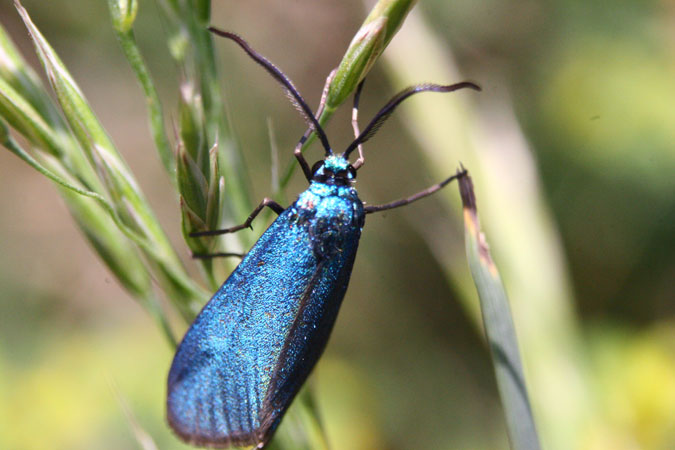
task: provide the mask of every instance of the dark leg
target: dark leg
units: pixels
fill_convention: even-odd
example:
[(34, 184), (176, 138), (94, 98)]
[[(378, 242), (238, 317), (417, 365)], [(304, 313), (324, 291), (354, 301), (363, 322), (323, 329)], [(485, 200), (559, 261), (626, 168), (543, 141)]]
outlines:
[(230, 228), (218, 230), (212, 230), (200, 232), (195, 232), (190, 234), (191, 237), (211, 236), (235, 232), (245, 228), (252, 228), (251, 224), (257, 215), (261, 212), (263, 208), (268, 207), (278, 214), (281, 214), (284, 210), (284, 208), (276, 202), (269, 198), (264, 198), (262, 202), (256, 207), (243, 224)]
[(409, 197), (385, 204), (379, 205), (365, 206), (364, 209), (366, 214), (383, 211), (407, 205), (411, 203), (434, 193), (442, 188), (454, 180), (464, 176), (468, 173), (465, 169), (461, 168), (456, 174), (439, 183), (428, 188)]
[(311, 127), (310, 127), (301, 138), (296, 146), (294, 150), (294, 154), (303, 171), (303, 173), (308, 181), (311, 181), (312, 177), (311, 170), (307, 162), (302, 153), (302, 148), (304, 144), (313, 130)]
[(194, 259), (208, 259), (220, 257), (234, 257), (243, 258), (246, 254), (239, 253), (219, 252), (214, 253), (192, 253), (191, 256)]
[[(294, 154), (300, 165), (307, 180), (311, 181), (313, 175), (309, 166), (302, 153), (302, 148), (305, 143), (314, 129), (312, 125), (310, 125), (295, 147)], [(337, 71), (334, 69), (327, 78), (323, 90), (319, 106), (315, 117), (318, 119), (323, 112), (327, 98), (328, 91), (331, 83)]]

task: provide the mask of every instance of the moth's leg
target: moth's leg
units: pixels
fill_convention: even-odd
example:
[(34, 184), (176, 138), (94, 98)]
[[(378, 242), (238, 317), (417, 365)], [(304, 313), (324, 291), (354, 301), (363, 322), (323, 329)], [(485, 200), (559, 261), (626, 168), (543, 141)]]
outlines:
[(462, 167), (456, 174), (443, 181), (413, 195), (387, 204), (366, 206), (364, 208), (366, 214), (388, 210), (407, 205), (432, 194), (439, 190), (454, 180), (465, 176), (468, 172)]
[(251, 223), (260, 212), (266, 207), (270, 208), (279, 215), (286, 209), (273, 200), (266, 197), (262, 201), (252, 212), (243, 224), (229, 228), (218, 230), (213, 230), (190, 233), (191, 238), (192, 237), (211, 236), (235, 232), (247, 228), (252, 228)]
[[(310, 167), (302, 153), (302, 148), (312, 132), (315, 130), (311, 125), (309, 127), (300, 139), (294, 150), (294, 154), (300, 165), (307, 180), (311, 182), (312, 176)], [(320, 117), (324, 110), (330, 85), (336, 73), (336, 69), (334, 69), (327, 78), (322, 93), (320, 103), (315, 116), (318, 120)]]
[[(359, 137), (360, 133), (358, 122), (358, 112), (360, 96), (365, 81), (365, 77), (359, 84), (355, 93), (354, 98), (352, 113), (352, 127), (354, 131), (354, 136), (356, 140)], [(357, 170), (364, 164), (365, 160), (363, 154), (362, 148), (362, 144), (359, 143), (357, 149), (358, 149), (359, 157), (352, 166)]]

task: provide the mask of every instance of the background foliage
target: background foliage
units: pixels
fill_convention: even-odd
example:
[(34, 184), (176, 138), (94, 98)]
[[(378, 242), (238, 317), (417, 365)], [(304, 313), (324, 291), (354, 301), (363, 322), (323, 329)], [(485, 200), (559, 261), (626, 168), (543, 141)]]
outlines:
[[(362, 118), (368, 118), (394, 92), (412, 81), (455, 82), (469, 77), (485, 88), (477, 102), (468, 104), (466, 95), (413, 99), (365, 148), (367, 160), (358, 184), (362, 199), (377, 204), (406, 195), (451, 173), (460, 159), (472, 170), (485, 228), (510, 295), (544, 448), (672, 448), (675, 444), (675, 323), (672, 319), (675, 270), (675, 108), (675, 9), (671, 2), (580, 2), (575, 0), (458, 2), (423, 0), (369, 77), (362, 99)], [(137, 420), (161, 448), (182, 448), (164, 424), (164, 382), (172, 353), (151, 318), (121, 290), (81, 238), (52, 184), (8, 152), (0, 155), (0, 448), (130, 448), (136, 442), (118, 398), (122, 396)], [(469, 294), (461, 267), (451, 255), (463, 248), (461, 227), (447, 204), (457, 197), (455, 190), (403, 210), (368, 218), (350, 288), (328, 350), (313, 379), (319, 406), (334, 448), (506, 448), (505, 431), (489, 357), (476, 323), (475, 294)], [(156, 155), (147, 125), (144, 99), (114, 36), (105, 2), (25, 0), (24, 6), (68, 67), (128, 163), (191, 275), (198, 275), (198, 265), (188, 261), (173, 190)], [(286, 72), (312, 104), (316, 104), (326, 75), (339, 61), (368, 9), (361, 2), (214, 2), (212, 23), (240, 33)], [(304, 126), (273, 81), (232, 46), (217, 42), (228, 114), (242, 149), (252, 200), (272, 192), (269, 120), (272, 124), (282, 169)], [(170, 124), (178, 121), (177, 67), (169, 55), (155, 3), (141, 1), (135, 34), (156, 82)], [(0, 2), (0, 20), (29, 62), (39, 67), (25, 30), (10, 1)], [(349, 107), (338, 111), (327, 131), (336, 149), (350, 141)], [(545, 225), (544, 236), (525, 232), (518, 220)], [(306, 185), (297, 173), (287, 191), (287, 202)], [(457, 120), (444, 109), (460, 103)]]

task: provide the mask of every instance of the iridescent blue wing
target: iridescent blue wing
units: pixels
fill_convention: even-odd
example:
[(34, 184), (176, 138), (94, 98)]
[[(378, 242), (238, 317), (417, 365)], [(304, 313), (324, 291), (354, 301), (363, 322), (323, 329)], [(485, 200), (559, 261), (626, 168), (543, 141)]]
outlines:
[(317, 233), (319, 222), (298, 215), (296, 210), (289, 208), (273, 223), (198, 316), (179, 346), (169, 374), (168, 387), (168, 419), (174, 430), (185, 440), (200, 445), (263, 445), (271, 436), (285, 411), (315, 364), (325, 346), (347, 286), (360, 236), (360, 228), (345, 228), (336, 252), (317, 251)]

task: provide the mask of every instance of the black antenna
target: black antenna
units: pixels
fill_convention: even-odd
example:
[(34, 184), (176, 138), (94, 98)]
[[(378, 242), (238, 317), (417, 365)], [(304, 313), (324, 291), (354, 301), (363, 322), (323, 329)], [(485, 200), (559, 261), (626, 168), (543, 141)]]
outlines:
[(293, 102), (304, 117), (317, 134), (326, 152), (326, 156), (331, 155), (332, 151), (326, 135), (312, 111), (291, 81), (284, 73), (266, 58), (251, 48), (246, 41), (236, 34), (218, 29), (213, 27), (208, 27), (209, 31), (222, 37), (232, 40), (238, 44), (254, 61), (260, 65), (269, 73), (281, 84), (285, 87)]
[(380, 110), (360, 134), (347, 148), (344, 153), (345, 158), (361, 144), (362, 144), (371, 138), (391, 115), (399, 104), (407, 98), (415, 94), (428, 91), (445, 93), (454, 91), (465, 88), (473, 89), (477, 91), (482, 91), (479, 86), (471, 82), (461, 82), (450, 85), (424, 84), (411, 86), (398, 93)]

